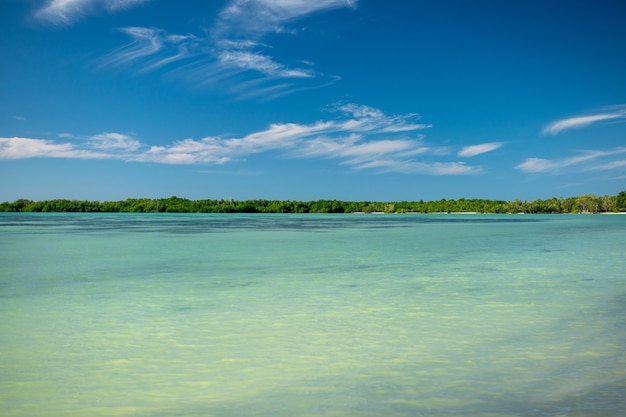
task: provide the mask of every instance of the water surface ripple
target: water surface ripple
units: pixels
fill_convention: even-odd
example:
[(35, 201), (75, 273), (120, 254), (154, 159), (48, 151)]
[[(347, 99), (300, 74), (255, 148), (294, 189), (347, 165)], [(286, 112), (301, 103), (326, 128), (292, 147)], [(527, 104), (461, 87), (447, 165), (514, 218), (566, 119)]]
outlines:
[(0, 416), (131, 416), (135, 417), (266, 416), (622, 416), (626, 403), (626, 216), (544, 215), (386, 215), (59, 214), (2, 213), (0, 223)]

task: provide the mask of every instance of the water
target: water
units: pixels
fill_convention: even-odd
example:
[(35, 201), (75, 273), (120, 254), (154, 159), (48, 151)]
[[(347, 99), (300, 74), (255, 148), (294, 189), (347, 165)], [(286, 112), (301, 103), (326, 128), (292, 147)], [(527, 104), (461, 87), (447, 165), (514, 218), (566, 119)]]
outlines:
[(626, 405), (626, 216), (412, 215), (290, 215), (22, 214), (0, 213), (0, 416), (202, 417), (207, 416), (621, 416)]

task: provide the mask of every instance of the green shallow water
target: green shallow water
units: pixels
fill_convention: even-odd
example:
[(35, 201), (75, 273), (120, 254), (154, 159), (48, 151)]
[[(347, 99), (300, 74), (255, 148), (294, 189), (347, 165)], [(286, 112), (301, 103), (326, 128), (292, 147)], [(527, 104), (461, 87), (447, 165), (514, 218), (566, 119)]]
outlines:
[(451, 416), (621, 416), (626, 404), (626, 216), (323, 215), (7, 214), (0, 214), (0, 416)]

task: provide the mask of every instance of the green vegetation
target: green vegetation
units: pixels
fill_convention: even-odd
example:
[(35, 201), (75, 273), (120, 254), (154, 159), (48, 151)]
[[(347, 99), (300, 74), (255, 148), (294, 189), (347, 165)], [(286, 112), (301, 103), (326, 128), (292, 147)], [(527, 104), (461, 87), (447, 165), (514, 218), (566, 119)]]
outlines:
[(33, 201), (22, 199), (11, 202), (0, 203), (0, 212), (134, 212), (141, 213), (156, 212), (189, 213), (352, 213), (359, 212), (370, 213), (374, 212), (395, 213), (455, 213), (459, 212), (494, 213), (589, 213), (626, 212), (626, 191), (622, 191), (616, 196), (603, 196), (587, 195), (576, 197), (542, 200), (524, 201), (516, 200), (511, 202), (495, 200), (471, 199), (425, 201), (375, 202), (363, 201), (359, 202), (331, 200), (301, 201), (261, 200), (192, 200), (175, 197), (164, 199), (129, 199), (122, 201), (85, 201), (60, 199), (41, 201)]

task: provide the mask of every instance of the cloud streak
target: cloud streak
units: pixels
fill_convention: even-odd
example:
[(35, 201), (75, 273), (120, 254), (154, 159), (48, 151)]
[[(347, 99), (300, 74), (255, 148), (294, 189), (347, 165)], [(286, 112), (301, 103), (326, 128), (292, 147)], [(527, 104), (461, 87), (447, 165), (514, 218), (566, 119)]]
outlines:
[(626, 165), (620, 161), (606, 161), (606, 159), (626, 153), (626, 147), (619, 147), (608, 151), (600, 150), (592, 150), (582, 151), (577, 155), (566, 158), (557, 159), (529, 158), (515, 167), (525, 173), (558, 173), (568, 168), (577, 167), (580, 171), (599, 170), (607, 170), (620, 168)]
[(226, 92), (238, 100), (259, 100), (266, 101), (304, 90), (325, 87), (337, 82), (341, 77), (326, 74), (316, 69), (314, 64), (303, 57), (294, 57), (290, 60), (278, 60), (270, 53), (273, 47), (261, 41), (269, 32), (285, 36), (293, 36), (294, 30), (286, 28), (317, 14), (343, 8), (356, 8), (356, 1), (336, 0), (321, 0), (313, 2), (302, 0), (230, 0), (221, 10), (210, 27), (202, 28), (201, 35), (171, 33), (164, 29), (144, 27), (126, 27), (118, 29), (131, 39), (128, 43), (104, 56), (98, 63), (98, 68), (134, 68), (139, 74), (166, 68), (167, 75), (196, 88)]
[(50, 140), (15, 137), (10, 138), (0, 138), (0, 160), (35, 158), (57, 158), (80, 159), (109, 159), (113, 157), (106, 153), (93, 151), (86, 149), (80, 149), (71, 143), (60, 143)]
[(489, 142), (491, 143), (486, 143), (475, 145), (465, 147), (459, 151), (457, 155), (460, 157), (473, 157), (482, 154), (490, 152), (498, 149), (505, 144), (502, 142)]
[(619, 106), (615, 106), (602, 113), (568, 118), (559, 120), (552, 123), (545, 127), (542, 132), (543, 135), (556, 135), (566, 130), (573, 129), (583, 128), (599, 122), (611, 120), (626, 119), (626, 105), (621, 105)]
[(354, 169), (382, 172), (417, 173), (436, 175), (462, 175), (480, 172), (480, 168), (469, 166), (459, 161), (432, 161), (440, 156), (437, 149), (426, 145), (419, 134), (413, 138), (405, 136), (427, 129), (430, 125), (419, 123), (419, 115), (413, 113), (404, 115), (387, 115), (375, 108), (349, 103), (332, 106), (333, 110), (340, 113), (342, 117), (331, 120), (323, 120), (308, 124), (288, 123), (273, 123), (266, 129), (238, 137), (209, 136), (198, 140), (188, 138), (165, 145), (148, 146), (128, 135), (112, 132), (95, 135), (81, 141), (71, 141), (59, 142), (51, 140), (23, 138), (0, 138), (0, 159), (50, 158), (89, 159), (113, 159), (129, 161), (187, 165), (220, 165), (241, 161), (260, 153), (271, 153), (290, 158), (307, 159), (316, 158), (333, 159)]
[(335, 0), (318, 0), (314, 1), (306, 0), (231, 0), (219, 13), (218, 20), (214, 28), (214, 33), (220, 38), (244, 37), (257, 39), (268, 33), (293, 33), (293, 31), (286, 28), (286, 25), (314, 14), (347, 7), (355, 9), (357, 1)]
[(218, 59), (220, 63), (228, 67), (237, 68), (243, 70), (252, 70), (264, 75), (271, 77), (282, 78), (315, 78), (315, 73), (309, 69), (297, 68), (289, 68), (275, 61), (270, 57), (257, 52), (246, 50), (236, 50), (231, 48), (220, 51), (218, 55)]
[(97, 135), (91, 137), (89, 143), (92, 148), (107, 151), (137, 151), (141, 146), (140, 142), (127, 135), (116, 133), (105, 133)]
[(34, 18), (51, 23), (55, 25), (64, 26), (70, 25), (88, 15), (98, 13), (102, 11), (109, 13), (113, 13), (135, 7), (147, 3), (152, 0), (47, 0), (45, 4), (36, 10)]
[(139, 72), (149, 72), (200, 54), (197, 50), (199, 39), (193, 35), (189, 34), (185, 35), (171, 34), (159, 29), (142, 27), (125, 27), (118, 30), (131, 38), (130, 42), (103, 57), (99, 64), (99, 68), (117, 68), (127, 66), (138, 68)]
[[(335, 0), (320, 0), (316, 1), (302, 0), (231, 0), (220, 12), (210, 32), (215, 46), (214, 55), (217, 59), (209, 69), (230, 72), (233, 76), (245, 72), (253, 72), (249, 75), (254, 81), (253, 85), (268, 99), (272, 99), (306, 89), (323, 87), (336, 82), (340, 77), (333, 75), (327, 75), (313, 69), (313, 64), (308, 61), (307, 66), (302, 66), (302, 59), (289, 63), (280, 63), (266, 52), (271, 47), (259, 41), (269, 33), (291, 35), (299, 30), (287, 27), (317, 14), (343, 8), (355, 8), (357, 1)], [(237, 96), (242, 99), (261, 96), (261, 94), (251, 94), (247, 92)], [(231, 94), (239, 89), (231, 88)]]

